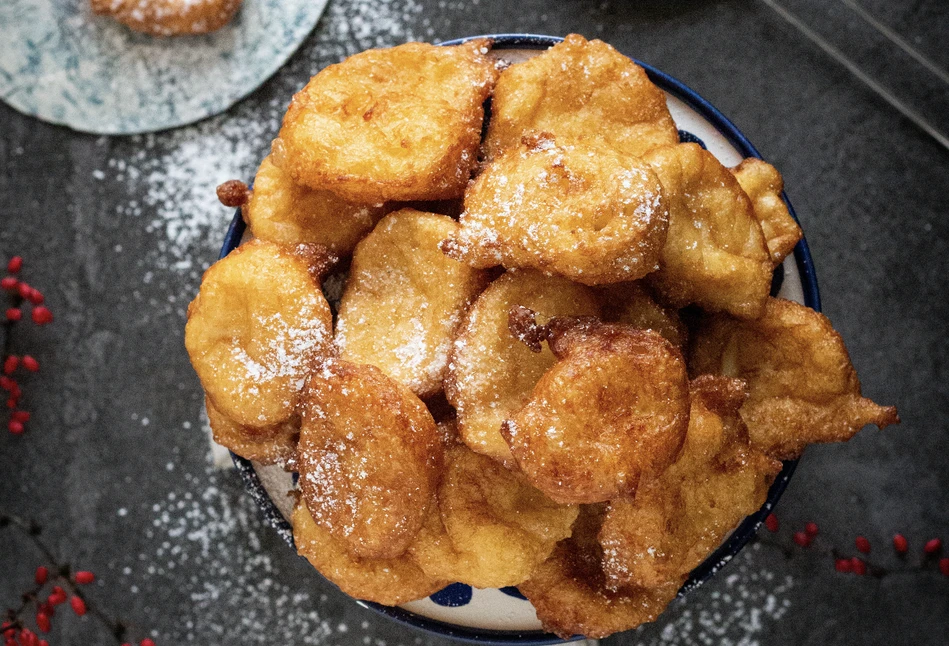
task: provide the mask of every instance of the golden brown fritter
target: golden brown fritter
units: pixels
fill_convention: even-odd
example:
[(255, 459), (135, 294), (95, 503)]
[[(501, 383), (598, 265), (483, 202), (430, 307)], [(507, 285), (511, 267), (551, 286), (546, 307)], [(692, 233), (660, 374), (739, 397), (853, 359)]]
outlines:
[(677, 311), (663, 306), (656, 302), (647, 288), (641, 282), (627, 282), (603, 287), (597, 290), (602, 305), (604, 322), (611, 322), (627, 324), (640, 329), (650, 329), (659, 333), (671, 343), (682, 351), (686, 350), (688, 332)]
[(262, 428), (243, 426), (232, 421), (215, 408), (209, 397), (205, 397), (205, 405), (214, 441), (241, 457), (263, 464), (285, 464), (295, 456), (299, 436), (300, 420), (298, 416), (294, 416), (284, 422), (272, 427)]
[(316, 364), (309, 380), (297, 456), (300, 489), (305, 502), (316, 523), (328, 530), (351, 556), (363, 558), (393, 558), (402, 554), (419, 531), (426, 513), (433, 506), (443, 463), (443, 447), (434, 421), (425, 406), (410, 390), (386, 376), (377, 368), (330, 358)]
[(446, 453), (446, 473), (438, 492), (439, 512), (430, 517), (409, 550), (424, 571), (431, 576), (484, 588), (493, 588), (516, 585), (528, 578), (535, 567), (547, 558), (558, 541), (570, 535), (571, 526), (578, 513), (577, 506), (557, 504), (529, 484), (522, 474), (507, 469), (492, 459), (475, 453), (463, 445), (456, 445)]
[(450, 582), (434, 580), (422, 571), (408, 554), (392, 558), (364, 558), (352, 556), (341, 541), (337, 540), (329, 531), (315, 522), (304, 502), (299, 500), (294, 510), (292, 520), (294, 541), (299, 554), (307, 559), (321, 574), (347, 594), (353, 597), (386, 605), (393, 606), (424, 598), (443, 588)]
[(136, 31), (157, 36), (167, 36), (204, 34), (218, 30), (231, 20), (242, 4), (242, 0), (91, 0), (91, 7), (96, 14), (107, 15)]
[(558, 502), (591, 503), (634, 494), (640, 483), (656, 477), (677, 457), (685, 437), (689, 410), (687, 370), (681, 353), (658, 333), (617, 324), (604, 324), (594, 319), (553, 319), (550, 323), (549, 345), (558, 360), (538, 381), (526, 405), (503, 424), (501, 431), (522, 471), (533, 485)]
[(762, 318), (753, 321), (736, 319), (725, 315), (703, 317), (691, 343), (690, 371), (695, 375), (710, 373), (742, 378), (748, 382), (750, 396), (739, 412), (748, 429), (753, 446), (775, 458), (787, 459), (799, 456), (807, 444), (847, 441), (868, 423), (882, 428), (900, 422), (895, 407), (879, 405), (861, 396), (860, 383), (840, 335), (834, 330), (827, 318), (805, 306), (781, 299), (769, 298)]
[(372, 228), (385, 212), (383, 204), (359, 204), (347, 201), (328, 191), (316, 190), (294, 183), (289, 175), (272, 163), (272, 157), (268, 156), (263, 161), (256, 175), (250, 199), (241, 211), (255, 237), (288, 246), (304, 243), (321, 245), (338, 254), (349, 254), (355, 246)]
[(500, 433), (501, 423), (524, 405), (537, 381), (556, 360), (553, 354), (545, 347), (541, 353), (533, 353), (510, 333), (508, 326), (509, 310), (516, 305), (524, 305), (536, 312), (542, 320), (555, 316), (582, 315), (597, 315), (599, 311), (594, 293), (588, 288), (558, 277), (549, 277), (530, 270), (515, 270), (506, 273), (494, 281), (475, 301), (458, 330), (451, 354), (445, 387), (448, 400), (457, 409), (459, 432), (464, 441), (472, 450), (513, 465), (510, 451)]
[(775, 167), (757, 158), (747, 158), (735, 168), (730, 169), (752, 202), (754, 214), (760, 224), (774, 265), (780, 264), (793, 250), (799, 240), (803, 237), (803, 233), (791, 215), (781, 196), (783, 189), (783, 178)]
[(533, 605), (544, 628), (565, 639), (578, 634), (591, 638), (602, 638), (617, 632), (628, 630), (656, 619), (676, 596), (684, 579), (652, 589), (631, 587), (615, 590), (608, 589), (602, 567), (602, 551), (597, 537), (603, 522), (603, 505), (583, 505), (570, 538), (560, 542), (549, 559), (536, 568), (530, 579), (519, 585), (519, 589)]
[(658, 296), (668, 304), (678, 308), (693, 302), (708, 311), (725, 311), (734, 315), (749, 318), (760, 316), (770, 289), (773, 267), (760, 225), (755, 217), (750, 200), (734, 177), (713, 155), (696, 144), (681, 144), (653, 149), (643, 157), (652, 166), (661, 181), (669, 210), (669, 230), (661, 255), (659, 271), (649, 275), (648, 281)]
[(222, 414), (239, 425), (259, 428), (272, 427), (286, 421), (294, 414), (311, 362), (328, 351), (332, 334), (331, 311), (314, 277), (325, 256), (320, 249), (302, 246), (292, 250), (264, 241), (255, 240), (241, 246), (205, 271), (199, 294), (189, 306), (184, 340), (191, 361), (208, 396)]
[(704, 560), (745, 517), (759, 509), (766, 499), (769, 486), (783, 465), (750, 446), (747, 430), (738, 416), (738, 410), (747, 397), (746, 384), (741, 380), (718, 376), (704, 375), (692, 382), (689, 428), (682, 454), (658, 479), (641, 487), (634, 499), (611, 500), (599, 537), (604, 553), (603, 565), (607, 586), (616, 589), (631, 585), (651, 588), (679, 582)]
[(458, 223), (446, 216), (404, 209), (386, 216), (355, 250), (349, 278), (341, 301), (335, 337), (343, 359), (377, 366), (391, 377), (407, 386), (420, 397), (431, 396), (441, 391), (448, 364), (448, 357), (456, 329), (470, 304), (488, 283), (487, 274), (445, 256), (439, 249), (439, 242), (458, 228)]
[(464, 212), (460, 216), (461, 229), (442, 246), (449, 255), (477, 267), (528, 267), (559, 274), (581, 283), (591, 285), (637, 279), (658, 268), (659, 257), (666, 235), (668, 212), (659, 180), (647, 164), (635, 157), (608, 150), (558, 145), (550, 136), (540, 135), (526, 140), (489, 164), (466, 192)]
[(452, 48), (411, 42), (394, 48), (368, 50), (322, 70), (293, 98), (274, 148), (274, 161), (297, 182), (315, 189), (328, 190), (355, 202), (376, 203), (388, 200), (435, 200), (461, 197), (476, 161), (484, 114), (483, 105), (497, 78), (497, 69), (485, 55), (491, 42), (478, 39)]
[(552, 133), (560, 144), (603, 144), (625, 154), (638, 156), (653, 146), (678, 143), (677, 129), (668, 110), (664, 93), (650, 81), (642, 68), (607, 44), (598, 40), (588, 41), (578, 34), (571, 34), (561, 43), (525, 62), (513, 65), (501, 74), (492, 98), (492, 114), (484, 146), (488, 160), (496, 159), (505, 150), (517, 146), (525, 135), (541, 132)]

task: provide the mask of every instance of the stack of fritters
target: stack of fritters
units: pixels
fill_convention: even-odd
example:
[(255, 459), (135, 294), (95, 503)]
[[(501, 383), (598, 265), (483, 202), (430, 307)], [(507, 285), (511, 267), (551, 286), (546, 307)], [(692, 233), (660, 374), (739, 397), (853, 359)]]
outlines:
[[(501, 69), (485, 40), (445, 48), (416, 43), (359, 54), (320, 72), (293, 100), (271, 155), (264, 160), (242, 212), (255, 238), (210, 268), (189, 314), (185, 343), (205, 390), (214, 437), (237, 454), (263, 463), (282, 463), (301, 474), (293, 522), (298, 551), (349, 595), (390, 605), (423, 597), (454, 581), (481, 587), (520, 586), (547, 628), (561, 635), (602, 636), (653, 620), (675, 596), (686, 577), (744, 517), (761, 506), (782, 459), (797, 457), (808, 443), (847, 440), (868, 422), (882, 427), (898, 421), (895, 410), (864, 399), (843, 342), (823, 316), (799, 304), (769, 297), (772, 273), (802, 236), (781, 198), (782, 178), (772, 166), (753, 158), (730, 170), (696, 144), (680, 144), (663, 94), (636, 64), (604, 43), (574, 35), (531, 60)], [(320, 287), (343, 284), (341, 298), (328, 302)], [(485, 100), (494, 98), (484, 139)]]

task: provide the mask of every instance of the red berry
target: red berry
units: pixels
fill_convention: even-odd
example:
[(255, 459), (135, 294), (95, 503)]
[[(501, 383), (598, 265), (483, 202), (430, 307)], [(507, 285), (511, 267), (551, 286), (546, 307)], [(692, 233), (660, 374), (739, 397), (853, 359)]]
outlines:
[(819, 532), (819, 528), (817, 524), (813, 522), (808, 522), (805, 526), (805, 532), (811, 537), (816, 536)]
[(14, 397), (12, 397), (7, 400), (7, 408), (11, 409), (15, 409), (18, 403), (17, 399)]
[(7, 391), (12, 391), (15, 383), (15, 381), (9, 377), (5, 375), (0, 376), (0, 388)]
[(53, 321), (53, 316), (51, 311), (44, 306), (38, 306), (33, 308), (32, 313), (32, 320), (39, 325), (44, 325)]
[(867, 569), (866, 564), (863, 560), (857, 557), (854, 557), (850, 559), (853, 572), (858, 575), (862, 575), (866, 574)]
[(19, 366), (20, 362), (20, 358), (15, 355), (8, 355), (5, 359), (3, 363), (3, 370), (4, 374), (9, 375), (13, 373)]
[(24, 282), (19, 282), (17, 289), (19, 294), (21, 298), (28, 299), (31, 293), (32, 289), (28, 284)]
[(21, 270), (23, 263), (22, 257), (18, 256), (14, 256), (8, 263), (7, 268), (8, 273), (17, 273)]
[(7, 621), (0, 625), (0, 633), (5, 637), (9, 636), (15, 632), (16, 628), (11, 622)]
[(38, 646), (38, 639), (36, 635), (28, 629), (24, 628), (20, 631), (19, 638), (20, 643), (24, 646)]
[(35, 581), (37, 585), (41, 585), (45, 584), (48, 578), (48, 570), (45, 566), (40, 566), (36, 569), (35, 576)]
[(155, 646), (155, 642), (151, 639), (150, 638), (146, 638), (142, 640), (141, 639), (140, 646)]
[(88, 584), (92, 583), (96, 579), (93, 573), (89, 571), (80, 571), (75, 573), (75, 582), (79, 584)]
[(870, 543), (868, 539), (862, 536), (858, 536), (855, 540), (855, 545), (857, 550), (865, 554), (869, 554), (871, 549)]
[(841, 558), (835, 559), (835, 571), (843, 573), (849, 573), (853, 570), (851, 562), (849, 559)]
[(70, 604), (74, 613), (78, 616), (83, 616), (87, 610), (85, 602), (81, 598), (77, 596), (70, 597)]
[(34, 288), (31, 288), (29, 296), (26, 297), (32, 304), (37, 305), (41, 305), (45, 299), (43, 294), (38, 290)]
[(924, 548), (924, 552), (929, 555), (933, 555), (941, 551), (942, 546), (941, 539), (935, 538), (930, 540), (925, 544)]
[(7, 276), (0, 280), (0, 288), (5, 290), (12, 291), (17, 289), (19, 284), (16, 278)]
[(900, 554), (905, 554), (908, 550), (908, 543), (906, 538), (901, 534), (896, 534), (893, 538), (893, 545), (896, 552)]
[(40, 366), (39, 362), (36, 359), (29, 355), (24, 355), (22, 358), (22, 364), (25, 369), (31, 372), (36, 372), (39, 370)]
[(51, 623), (49, 617), (45, 614), (39, 611), (36, 616), (36, 622), (38, 627), (41, 632), (46, 633), (50, 631), (51, 627)]
[(31, 414), (27, 411), (21, 410), (17, 410), (12, 413), (12, 419), (21, 423), (25, 423), (29, 421)]
[(792, 539), (798, 546), (806, 548), (811, 544), (811, 537), (807, 533), (800, 531), (794, 533)]
[(63, 603), (67, 600), (66, 594), (62, 587), (58, 586), (54, 586), (48, 600), (52, 605), (59, 605)]
[(949, 557), (944, 557), (939, 560), (939, 569), (941, 573), (945, 576), (949, 577)]
[(778, 519), (774, 513), (769, 513), (765, 520), (765, 525), (768, 530), (773, 533), (777, 532), (780, 524)]
[(36, 646), (49, 646), (49, 642), (46, 640), (41, 639), (38, 643), (38, 645)]
[(25, 429), (23, 423), (15, 420), (10, 420), (8, 423), (8, 428), (9, 432), (15, 435), (19, 435), (23, 433)]
[(22, 311), (18, 308), (8, 308), (6, 311), (6, 316), (7, 320), (12, 322), (16, 322), (22, 319)]

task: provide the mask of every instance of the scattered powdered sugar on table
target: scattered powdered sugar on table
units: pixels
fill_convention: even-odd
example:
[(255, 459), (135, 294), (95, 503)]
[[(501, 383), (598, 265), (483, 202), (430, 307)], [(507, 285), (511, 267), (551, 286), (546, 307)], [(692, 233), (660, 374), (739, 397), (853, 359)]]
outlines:
[(761, 543), (754, 543), (749, 545), (710, 581), (684, 598), (673, 602), (664, 614), (653, 624), (647, 625), (629, 634), (633, 639), (623, 641), (641, 646), (757, 646), (768, 641), (767, 634), (775, 623), (783, 618), (791, 604), (789, 597), (794, 581), (789, 575), (778, 575), (768, 569), (768, 562), (777, 557), (774, 552), (762, 549)]

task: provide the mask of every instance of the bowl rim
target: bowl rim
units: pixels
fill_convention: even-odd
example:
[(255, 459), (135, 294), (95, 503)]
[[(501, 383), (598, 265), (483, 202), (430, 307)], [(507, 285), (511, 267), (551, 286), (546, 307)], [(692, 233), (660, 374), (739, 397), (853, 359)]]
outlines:
[[(540, 631), (495, 630), (455, 625), (423, 617), (403, 609), (355, 599), (358, 604), (371, 609), (401, 624), (440, 636), (477, 644), (516, 644), (542, 646), (584, 639), (580, 636), (562, 639), (553, 634)], [(745, 518), (725, 541), (692, 571), (679, 593), (681, 597), (703, 584), (723, 567), (749, 543), (786, 488), (799, 460), (784, 461), (782, 469), (769, 489), (766, 501), (759, 510)], [(656, 85), (682, 101), (708, 121), (745, 157), (762, 158), (761, 154), (740, 130), (714, 106), (692, 89), (674, 77), (634, 58)], [(290, 547), (295, 547), (290, 523), (285, 519), (266, 491), (252, 463), (231, 452), (232, 460), (245, 485), (264, 517)], [(442, 42), (443, 46), (457, 45), (476, 39), (491, 39), (493, 49), (527, 49), (544, 50), (563, 41), (564, 37), (525, 33), (501, 33), (469, 36)], [(817, 312), (821, 312), (821, 302), (815, 268), (806, 238), (802, 235), (793, 252), (804, 295), (804, 304)], [(219, 257), (223, 258), (240, 244), (246, 225), (238, 209), (228, 228)], [(786, 194), (782, 191), (782, 197), (795, 221), (800, 222)]]

